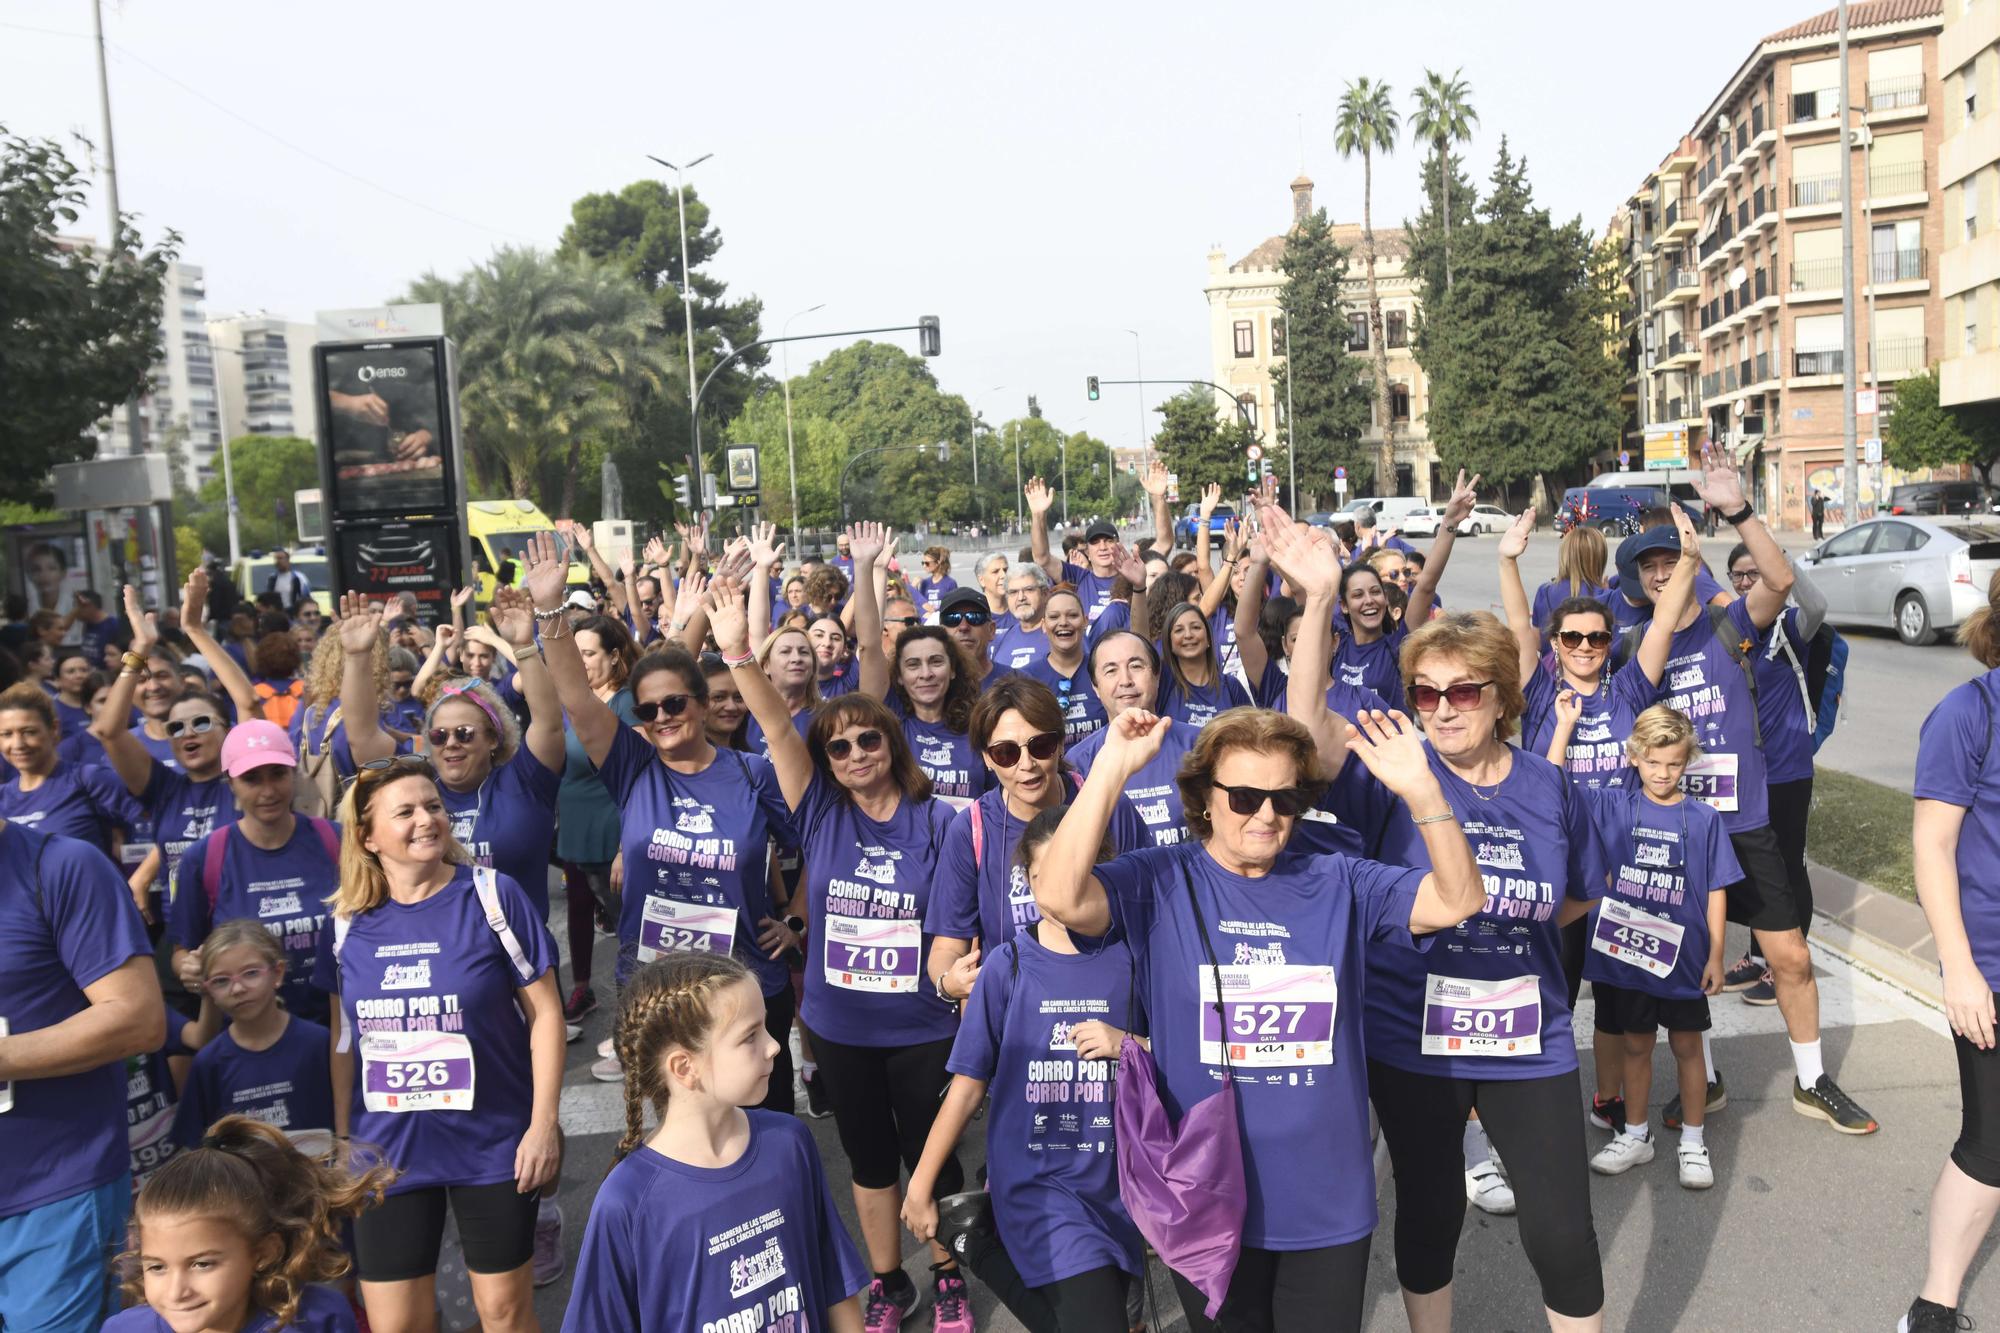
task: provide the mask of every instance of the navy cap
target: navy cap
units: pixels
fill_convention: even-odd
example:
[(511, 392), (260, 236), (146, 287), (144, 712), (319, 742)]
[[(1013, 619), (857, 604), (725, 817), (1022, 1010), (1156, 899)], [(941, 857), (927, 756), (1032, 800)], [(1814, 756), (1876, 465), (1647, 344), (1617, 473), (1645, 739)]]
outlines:
[(991, 608), (987, 598), (979, 588), (968, 586), (961, 586), (951, 590), (942, 597), (939, 606), (939, 614), (958, 609), (972, 609), (991, 614)]
[(1654, 551), (1680, 551), (1681, 543), (1677, 529), (1670, 523), (1627, 536), (1618, 547), (1616, 561), (1622, 588), (1638, 589), (1639, 585), (1639, 559), (1646, 553)]

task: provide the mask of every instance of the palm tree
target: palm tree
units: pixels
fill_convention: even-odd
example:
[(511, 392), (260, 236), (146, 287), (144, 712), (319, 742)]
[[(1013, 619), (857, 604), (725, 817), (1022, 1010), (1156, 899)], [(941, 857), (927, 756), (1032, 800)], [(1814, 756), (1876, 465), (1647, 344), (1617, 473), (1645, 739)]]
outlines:
[(1335, 146), (1344, 158), (1360, 153), (1364, 168), (1364, 200), (1363, 235), (1369, 306), (1369, 326), (1374, 365), (1374, 393), (1381, 434), (1375, 481), (1378, 493), (1387, 494), (1395, 482), (1394, 446), (1384, 325), (1377, 278), (1377, 250), (1372, 225), (1372, 155), (1392, 153), (1398, 138), (1399, 118), (1392, 102), (1390, 85), (1363, 77), (1348, 84), (1340, 99), (1335, 134)]
[(1450, 234), (1451, 230), (1450, 187), (1453, 173), (1450, 158), (1451, 144), (1469, 142), (1473, 125), (1478, 124), (1478, 115), (1469, 102), (1470, 88), (1457, 69), (1448, 80), (1434, 71), (1426, 70), (1424, 84), (1414, 92), (1415, 107), (1410, 125), (1414, 139), (1430, 142), (1438, 160), (1442, 195), (1442, 213), (1446, 286), (1451, 286)]

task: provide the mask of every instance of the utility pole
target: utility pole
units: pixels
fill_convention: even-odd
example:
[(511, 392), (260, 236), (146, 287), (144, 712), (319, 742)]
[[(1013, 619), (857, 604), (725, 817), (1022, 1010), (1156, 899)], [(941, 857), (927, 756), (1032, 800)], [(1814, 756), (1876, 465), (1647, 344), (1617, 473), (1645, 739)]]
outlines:
[(1843, 515), (1848, 526), (1860, 521), (1857, 451), (1857, 419), (1855, 390), (1856, 332), (1854, 277), (1854, 235), (1852, 201), (1852, 145), (1849, 138), (1850, 94), (1849, 47), (1849, 16), (1847, 0), (1840, 0), (1838, 8), (1838, 38), (1840, 130), (1840, 212), (1842, 268), (1842, 337)]
[[(110, 219), (111, 248), (114, 261), (121, 248), (122, 213), (118, 190), (106, 51), (102, 22), (102, 0), (93, 0), (93, 16), (105, 158), (104, 176)], [(144, 452), (138, 394), (128, 396), (125, 406), (128, 436), (127, 451), (131, 455)], [(174, 309), (171, 293), (163, 309)]]
[[(685, 203), (684, 172), (711, 158), (713, 153), (704, 153), (683, 167), (649, 154), (649, 159), (674, 171), (676, 182), (675, 188), (678, 210), (681, 255), (683, 264), (680, 292), (684, 310), (690, 394), (691, 419), (698, 411), (699, 393), (696, 380), (694, 325), (692, 315), (693, 291), (689, 257)], [(699, 448), (699, 429), (691, 420), (690, 454), (691, 472), (690, 492), (696, 509), (703, 504), (703, 471)]]

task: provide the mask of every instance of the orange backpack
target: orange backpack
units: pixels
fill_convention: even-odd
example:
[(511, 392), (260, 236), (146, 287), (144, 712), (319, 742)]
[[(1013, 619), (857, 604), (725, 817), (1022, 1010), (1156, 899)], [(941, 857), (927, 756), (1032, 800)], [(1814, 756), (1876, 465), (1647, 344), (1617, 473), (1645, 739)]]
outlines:
[(266, 681), (253, 684), (253, 693), (257, 700), (260, 714), (264, 719), (287, 729), (302, 701), (305, 686), (303, 680), (293, 679), (282, 692)]

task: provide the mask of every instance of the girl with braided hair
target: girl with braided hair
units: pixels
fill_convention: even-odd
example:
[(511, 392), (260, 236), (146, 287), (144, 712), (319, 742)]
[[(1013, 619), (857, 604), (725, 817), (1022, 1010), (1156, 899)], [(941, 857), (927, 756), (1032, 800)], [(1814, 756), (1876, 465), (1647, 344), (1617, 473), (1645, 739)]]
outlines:
[(214, 1123), (195, 1149), (177, 1154), (150, 1179), (135, 1201), (128, 1252), (121, 1257), (127, 1295), (145, 1303), (117, 1314), (103, 1326), (107, 1333), (188, 1333), (221, 1329), (252, 1333), (352, 1333), (358, 1326), (346, 1297), (324, 1284), (345, 1276), (351, 1263), (341, 1241), (342, 1224), (378, 1202), (395, 1170), (381, 1162), (356, 1169), (345, 1163), (317, 1161), (299, 1152), (282, 1131), (243, 1116), (228, 1116)]
[[(859, 1296), (870, 1278), (836, 1211), (811, 1134), (796, 1118), (761, 1109), (779, 1043), (765, 1030), (764, 998), (755, 976), (740, 962), (720, 953), (666, 953), (632, 975), (622, 993), (614, 1043), (624, 1071), (626, 1123), (616, 1163), (596, 1195), (581, 1249), (563, 1330), (627, 1329), (636, 1331), (771, 1327), (796, 1314), (800, 1327), (862, 1333)], [(648, 1137), (643, 1124), (648, 1103), (660, 1122)]]

